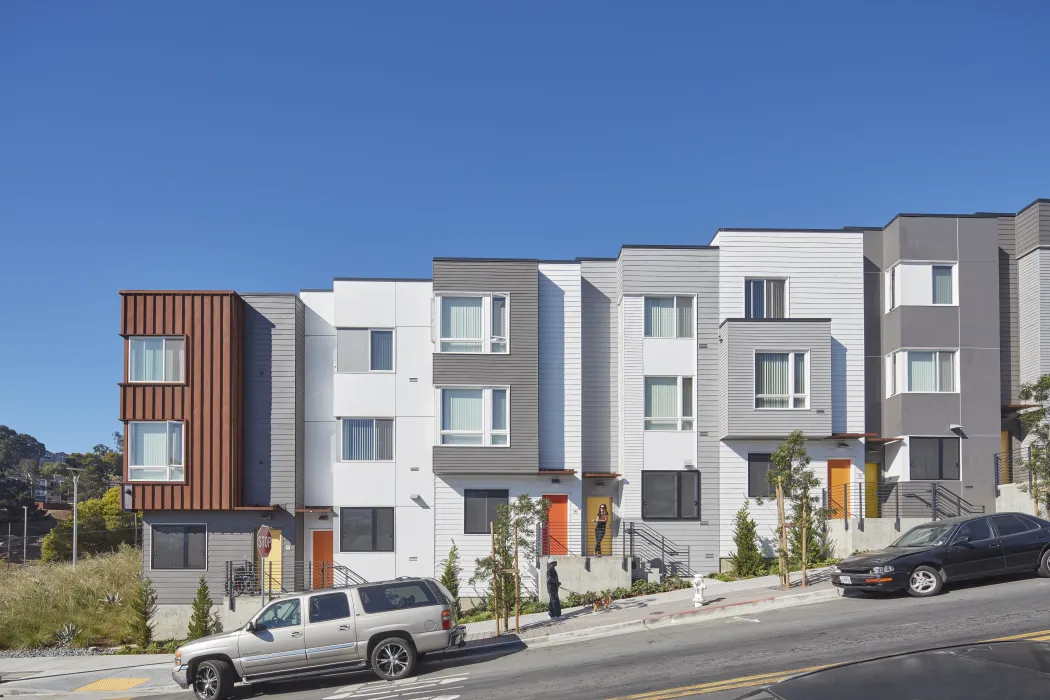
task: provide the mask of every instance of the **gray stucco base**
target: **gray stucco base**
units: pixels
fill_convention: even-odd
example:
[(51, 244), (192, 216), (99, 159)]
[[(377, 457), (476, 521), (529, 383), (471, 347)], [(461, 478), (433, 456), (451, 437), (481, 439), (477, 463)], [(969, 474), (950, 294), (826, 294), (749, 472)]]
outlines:
[[(172, 639), (185, 639), (192, 614), (192, 605), (182, 604), (158, 605), (157, 615), (154, 619), (154, 637), (159, 640)], [(229, 631), (243, 626), (261, 607), (260, 598), (250, 598), (241, 596), (233, 599), (223, 598), (223, 605), (212, 606), (212, 614), (218, 617), (224, 631)]]

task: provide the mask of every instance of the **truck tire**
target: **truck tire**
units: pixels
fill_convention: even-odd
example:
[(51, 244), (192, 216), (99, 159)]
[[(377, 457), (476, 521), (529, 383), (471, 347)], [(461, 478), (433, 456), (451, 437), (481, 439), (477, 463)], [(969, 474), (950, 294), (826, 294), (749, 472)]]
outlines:
[(408, 677), (414, 669), (417, 658), (417, 654), (413, 644), (404, 638), (400, 637), (388, 637), (379, 642), (374, 648), (370, 656), (370, 664), (373, 671), (380, 679), (391, 681), (398, 680)]
[(221, 659), (205, 660), (197, 665), (193, 672), (192, 685), (195, 696), (200, 700), (224, 700), (229, 696), (234, 684), (232, 669), (229, 663)]

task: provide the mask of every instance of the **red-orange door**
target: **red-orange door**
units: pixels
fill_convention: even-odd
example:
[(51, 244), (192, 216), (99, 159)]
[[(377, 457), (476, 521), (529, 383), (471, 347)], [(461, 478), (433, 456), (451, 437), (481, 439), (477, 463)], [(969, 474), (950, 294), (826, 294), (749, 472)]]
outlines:
[(551, 502), (547, 523), (543, 529), (542, 555), (565, 555), (569, 553), (568, 542), (569, 533), (568, 512), (568, 495), (546, 495), (542, 497)]
[(849, 518), (853, 515), (850, 511), (850, 497), (849, 488), (851, 469), (851, 459), (828, 459), (828, 499), (829, 517), (833, 519)]
[(327, 588), (333, 585), (334, 577), (331, 567), (333, 563), (333, 532), (329, 530), (313, 530), (312, 555), (313, 562), (312, 588)]

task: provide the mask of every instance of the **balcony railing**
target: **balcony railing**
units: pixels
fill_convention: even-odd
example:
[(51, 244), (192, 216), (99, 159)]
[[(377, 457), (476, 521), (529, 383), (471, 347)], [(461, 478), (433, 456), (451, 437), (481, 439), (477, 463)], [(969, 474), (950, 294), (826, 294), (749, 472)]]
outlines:
[[(1039, 457), (1039, 453), (1034, 451), (1032, 447), (994, 454), (996, 496), (1000, 495), (999, 486), (1014, 484), (1026, 485), (1031, 493), (1034, 486), (1034, 475), (1028, 467), (1031, 459)], [(1046, 455), (1043, 459), (1050, 459), (1050, 455)]]
[(267, 561), (262, 568), (256, 561), (226, 561), (225, 593), (228, 597), (262, 595), (264, 587), (267, 596), (278, 596), (282, 594), (356, 585), (366, 583), (365, 579), (348, 568), (330, 561), (280, 562)]
[(879, 518), (891, 518), (895, 520), (895, 527), (899, 532), (901, 518), (915, 518), (932, 520), (984, 513), (984, 506), (970, 503), (941, 482), (911, 481), (890, 483), (874, 483), (852, 482), (832, 487), (823, 491), (823, 505), (827, 509), (830, 519), (843, 519), (847, 528), (850, 519)]

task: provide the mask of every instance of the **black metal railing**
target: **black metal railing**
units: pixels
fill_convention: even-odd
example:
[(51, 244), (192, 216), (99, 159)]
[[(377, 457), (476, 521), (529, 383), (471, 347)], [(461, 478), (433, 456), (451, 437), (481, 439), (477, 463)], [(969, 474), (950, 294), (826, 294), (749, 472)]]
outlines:
[(933, 520), (984, 513), (984, 506), (970, 503), (955, 490), (962, 487), (957, 483), (950, 488), (941, 482), (912, 481), (889, 483), (848, 483), (823, 490), (822, 501), (830, 519), (844, 519), (847, 523), (851, 519), (878, 518), (893, 518), (899, 531), (901, 518), (920, 518)]
[(690, 576), (694, 574), (691, 563), (691, 546), (676, 543), (644, 523), (635, 521), (623, 521), (620, 542), (623, 556), (642, 561), (649, 566), (659, 568), (661, 574), (679, 576)]
[[(1033, 451), (1031, 447), (994, 454), (996, 496), (1000, 495), (999, 487), (1004, 485), (1017, 484), (1027, 485), (1030, 494), (1035, 486), (1033, 473), (1030, 468), (1030, 462), (1033, 458), (1038, 459), (1040, 453)], [(1050, 455), (1046, 455), (1045, 459), (1050, 459)]]
[(544, 557), (551, 555), (558, 556), (577, 556), (577, 552), (572, 551), (569, 536), (570, 532), (569, 523), (546, 523), (536, 529), (537, 545), (537, 552), (539, 556)]
[(368, 581), (347, 567), (328, 561), (284, 562), (276, 563), (268, 560), (262, 568), (256, 561), (226, 561), (225, 591), (227, 596), (232, 597), (245, 595), (258, 596), (265, 590), (266, 594), (276, 596), (281, 594), (362, 584)]

